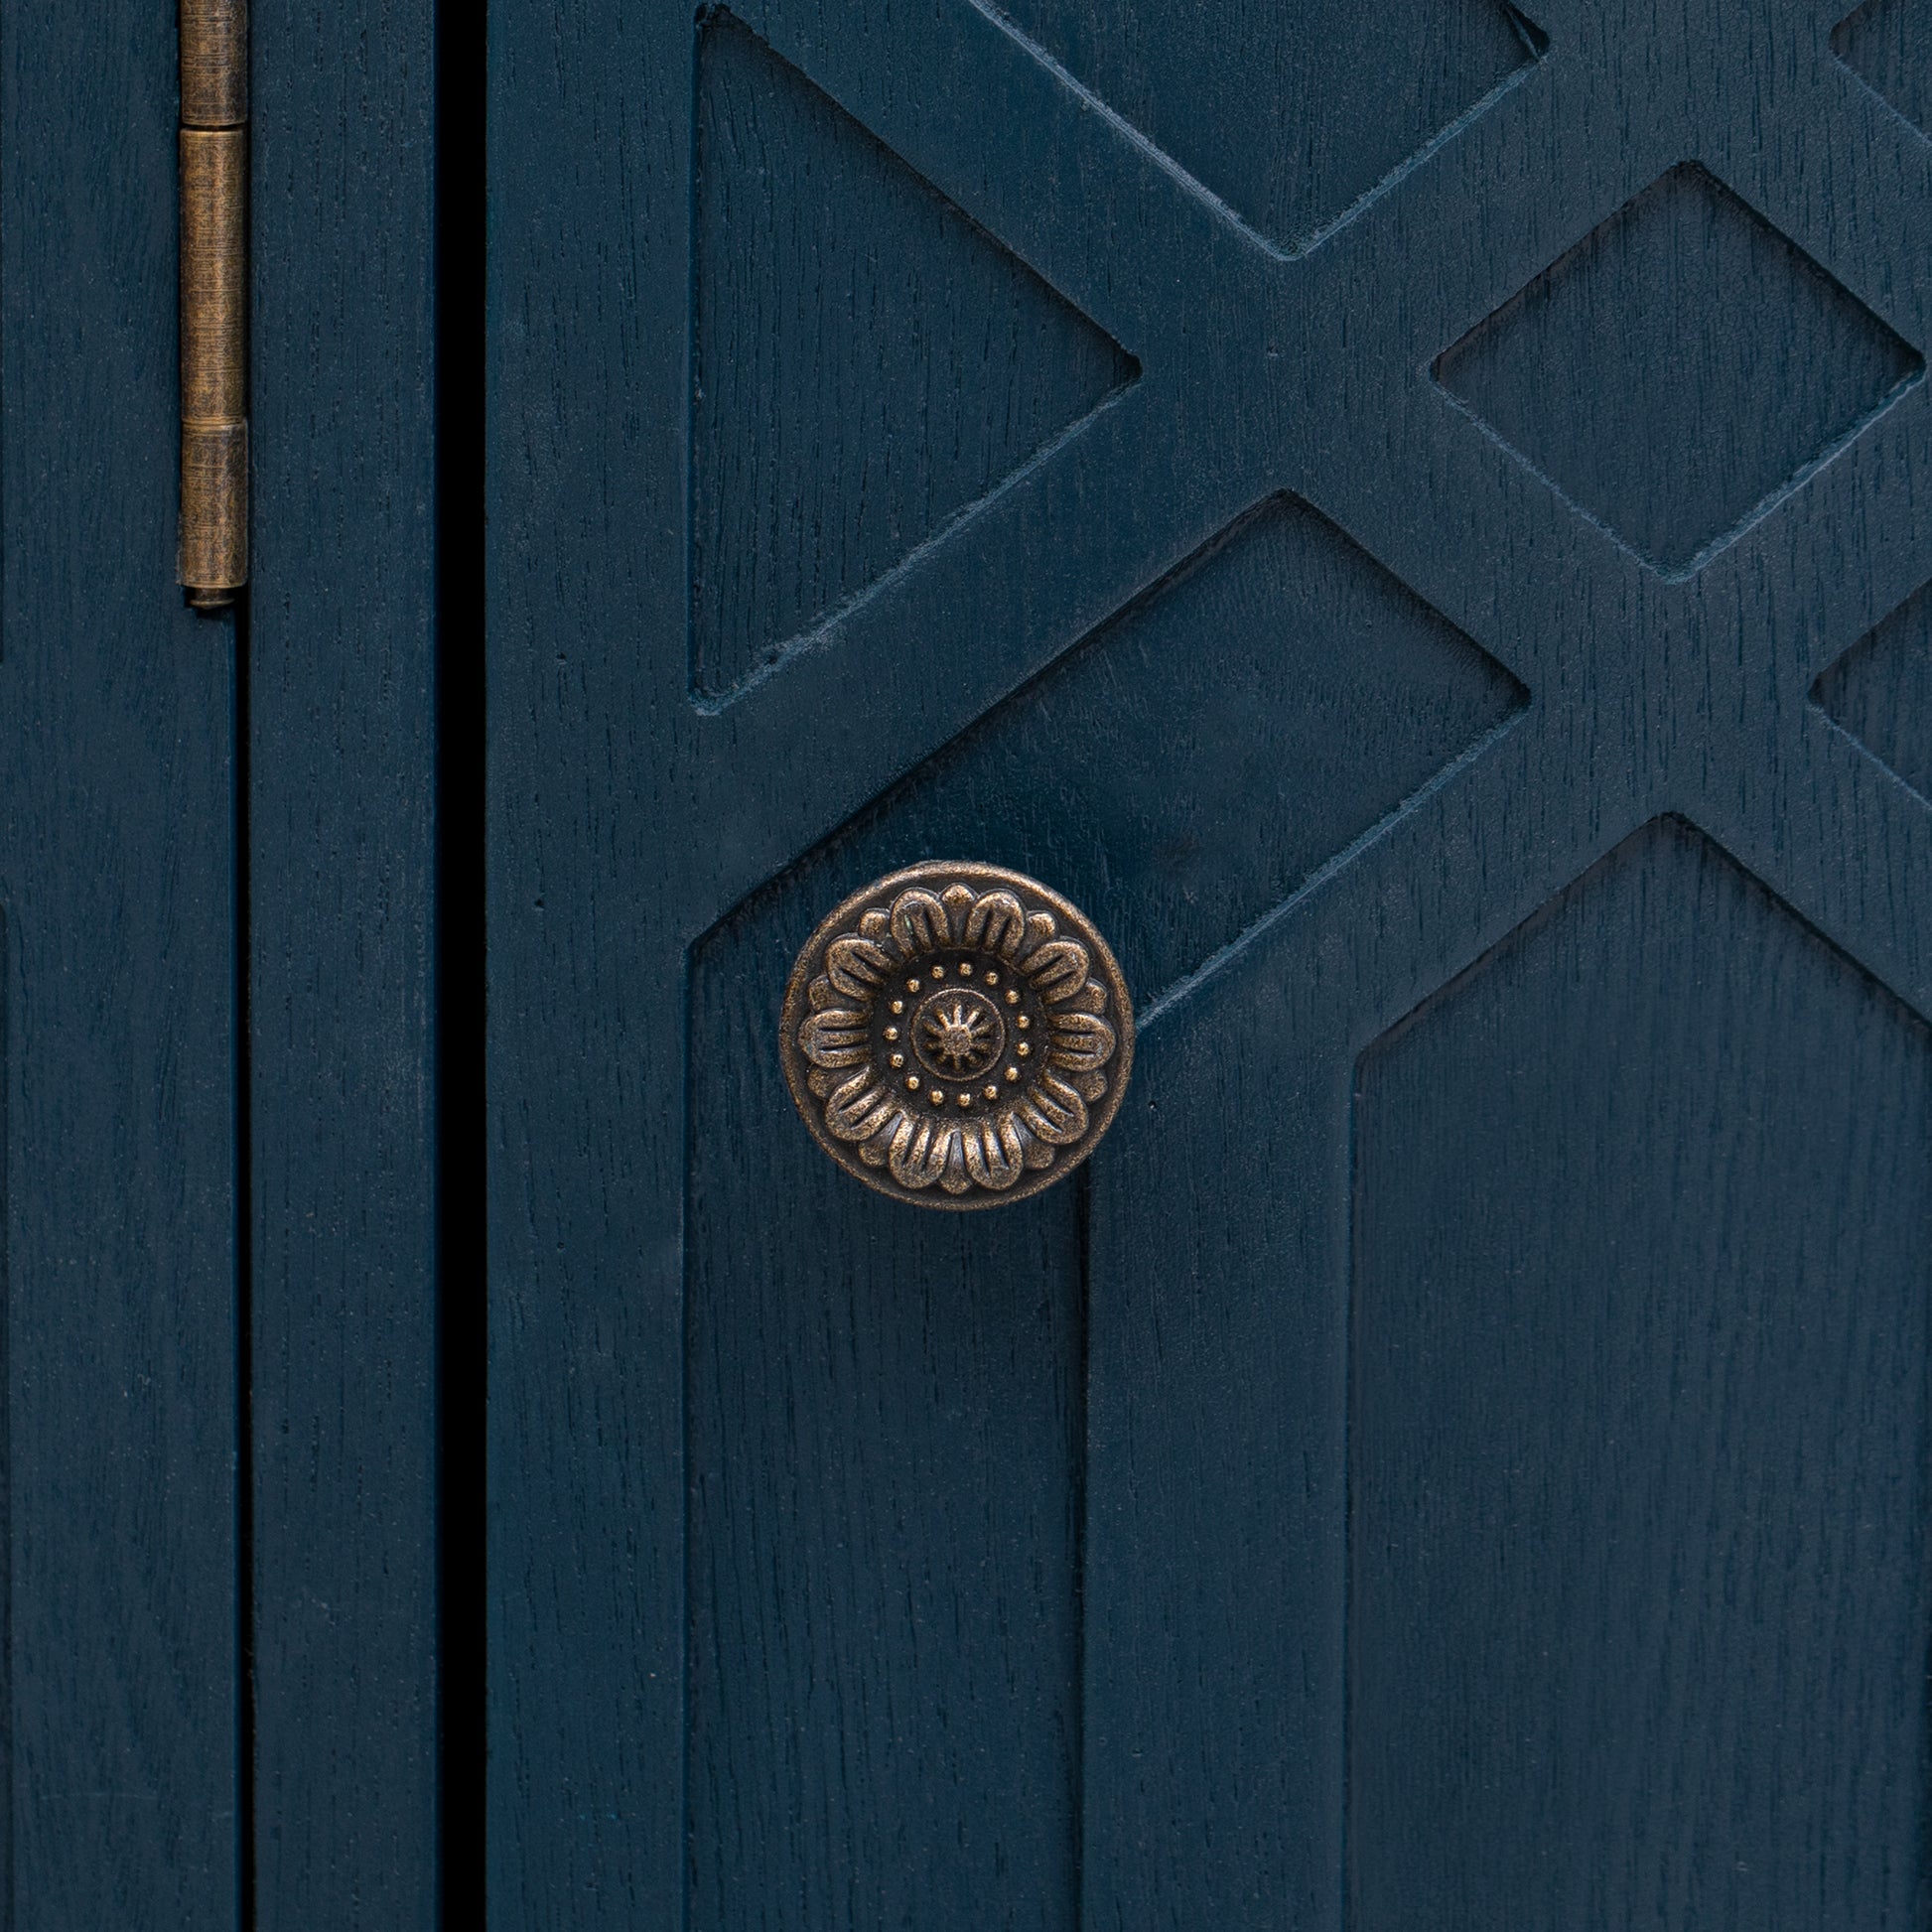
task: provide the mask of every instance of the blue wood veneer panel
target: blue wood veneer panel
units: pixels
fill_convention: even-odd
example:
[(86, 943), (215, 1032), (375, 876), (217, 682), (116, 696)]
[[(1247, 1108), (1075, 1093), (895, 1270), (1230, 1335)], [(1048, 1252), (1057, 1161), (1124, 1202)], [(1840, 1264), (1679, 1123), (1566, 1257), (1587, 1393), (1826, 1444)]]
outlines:
[[(434, 304), (467, 299), (453, 277), (439, 296), (432, 219), (436, 76), (431, 0), (253, 0), (253, 404), (256, 555), (251, 595), (249, 736), (254, 1455), (255, 1922), (249, 1932), (429, 1932), (439, 1914), (434, 1069), (432, 1065), (436, 507)], [(461, 697), (451, 704), (450, 738), (466, 728)], [(465, 683), (468, 652), (458, 643), (451, 675)], [(457, 1018), (447, 1050), (471, 1054)], [(460, 1823), (449, 1843), (473, 1870)]]
[(1360, 1066), (1349, 1425), (1348, 1886), (1354, 1932), (1414, 1927), (1756, 1928), (1758, 1932), (1901, 1932), (1924, 1923), (1928, 1729), (1925, 1667), (1932, 1617), (1932, 1034), (1694, 831), (1666, 820), (1641, 833), (1371, 1049)]
[(4, 979), (4, 1448), (0, 1712), (0, 1922), (11, 1932), (94, 1932), (123, 1927), (242, 1932), (242, 1709), (237, 1156), (235, 621), (188, 613), (174, 581), (178, 436), (176, 35), (172, 8), (51, 0), (0, 20), (0, 436), (5, 604), (0, 616), (0, 972)]
[[(694, 1082), (687, 1354), (689, 1516), (688, 1788), (691, 1932), (917, 1926), (936, 1932), (1074, 1932), (1077, 1921), (1081, 1474), (1085, 1410), (1081, 1192), (1076, 1182), (997, 1215), (925, 1214), (860, 1188), (813, 1147), (758, 1054), (704, 1052)], [(753, 924), (713, 941), (697, 981), (693, 1017), (704, 1041), (758, 1041), (784, 972), (765, 931)]]

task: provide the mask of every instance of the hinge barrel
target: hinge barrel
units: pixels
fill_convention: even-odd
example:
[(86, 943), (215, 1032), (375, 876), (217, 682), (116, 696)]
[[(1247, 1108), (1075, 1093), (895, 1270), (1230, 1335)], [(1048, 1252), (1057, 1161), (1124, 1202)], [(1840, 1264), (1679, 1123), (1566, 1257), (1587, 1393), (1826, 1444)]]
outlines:
[(178, 577), (195, 607), (214, 610), (230, 604), (248, 575), (247, 270), (247, 0), (180, 0), (181, 128), (180, 149), (181, 511)]

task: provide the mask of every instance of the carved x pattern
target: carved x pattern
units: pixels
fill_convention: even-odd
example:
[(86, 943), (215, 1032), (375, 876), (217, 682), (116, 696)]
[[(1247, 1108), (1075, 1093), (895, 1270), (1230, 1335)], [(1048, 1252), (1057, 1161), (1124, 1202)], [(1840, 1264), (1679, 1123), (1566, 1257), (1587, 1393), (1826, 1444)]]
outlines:
[[(973, 0), (770, 0), (738, 8), (755, 32), (1137, 356), (1141, 378), (766, 675), (711, 711), (686, 706), (695, 806), (709, 832), (699, 927), (796, 857), (1249, 507), (1275, 490), (1299, 492), (1510, 668), (1532, 692), (1527, 713), (1302, 896), (1333, 918), (1383, 917), (1411, 868), (1465, 883), (1466, 926), (1444, 942), (1442, 969), (1453, 970), (1651, 816), (1676, 811), (1701, 827), (1921, 1014), (1932, 1019), (1932, 810), (1808, 701), (1817, 673), (1932, 574), (1932, 385), (1921, 380), (1686, 580), (1645, 566), (1456, 407), (1428, 375), (1433, 358), (1671, 166), (1697, 160), (1923, 353), (1932, 344), (1932, 146), (1833, 57), (1829, 33), (1844, 7), (1807, 0), (1549, 0), (1534, 12), (1550, 48), (1302, 252), (1275, 249), (998, 16)], [(916, 642), (963, 609), (983, 614), (977, 648), (934, 679)], [(782, 789), (744, 782), (749, 770), (780, 766), (797, 775)], [(1382, 1005), (1428, 991), (1389, 984)], [(1336, 461), (1366, 444), (1375, 462)]]

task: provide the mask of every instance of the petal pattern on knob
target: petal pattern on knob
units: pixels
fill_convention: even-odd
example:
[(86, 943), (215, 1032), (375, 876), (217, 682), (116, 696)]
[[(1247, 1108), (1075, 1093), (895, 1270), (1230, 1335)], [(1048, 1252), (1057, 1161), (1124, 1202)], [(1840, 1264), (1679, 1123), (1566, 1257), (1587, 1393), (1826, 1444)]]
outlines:
[(1051, 1023), (1049, 1059), (1051, 1064), (1076, 1073), (1091, 1073), (1104, 1066), (1113, 1055), (1116, 1047), (1116, 1035), (1112, 1026), (1097, 1015), (1082, 1011), (1055, 1014)]
[(950, 942), (951, 937), (949, 917), (938, 897), (929, 891), (914, 889), (901, 894), (892, 905), (891, 929), (903, 955), (909, 958), (930, 952)]
[(1085, 947), (1073, 940), (1061, 938), (1036, 947), (1023, 962), (1024, 969), (1045, 1000), (1056, 1000), (1076, 992), (1086, 983), (1090, 961)]
[(1089, 1118), (1085, 1102), (1073, 1088), (1049, 1073), (1020, 1103), (1018, 1113), (1039, 1138), (1056, 1146), (1066, 1146), (1076, 1141), (1086, 1132)]
[(1026, 935), (1026, 913), (1017, 897), (1010, 892), (996, 892), (978, 898), (968, 913), (961, 937), (966, 946), (997, 952), (1009, 961), (1015, 958)]
[(883, 946), (875, 940), (856, 935), (848, 935), (833, 942), (826, 950), (827, 977), (838, 991), (854, 999), (868, 999), (882, 984), (893, 962)]
[(1002, 1192), (1016, 1183), (1024, 1172), (1024, 1153), (1013, 1120), (1009, 1117), (1004, 1121), (983, 1123), (966, 1131), (964, 1142), (967, 1169), (972, 1179), (981, 1186)]
[(882, 1086), (870, 1084), (868, 1073), (860, 1073), (836, 1088), (826, 1101), (824, 1115), (828, 1129), (842, 1141), (855, 1142), (869, 1139), (898, 1107), (897, 1099)]
[(927, 1205), (971, 1207), (1034, 1193), (1082, 1161), (1117, 1112), (1133, 1053), (1133, 1014), (1124, 982), (1103, 941), (1073, 905), (1024, 876), (989, 866), (934, 862), (894, 876), (850, 899), (823, 923), (801, 954), (786, 996), (782, 1056), (792, 1092), (824, 1149), (873, 1187)]

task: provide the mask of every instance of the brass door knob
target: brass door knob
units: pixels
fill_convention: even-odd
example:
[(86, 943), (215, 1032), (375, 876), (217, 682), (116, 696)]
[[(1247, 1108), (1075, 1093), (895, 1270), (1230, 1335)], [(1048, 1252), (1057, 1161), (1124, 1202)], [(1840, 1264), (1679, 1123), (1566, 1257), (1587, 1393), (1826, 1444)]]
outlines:
[(1093, 925), (1067, 899), (1024, 875), (986, 864), (927, 862), (888, 876), (843, 902), (813, 933), (790, 974), (781, 1023), (781, 1053), (791, 1093), (818, 1144), (845, 1170), (879, 1190), (920, 1205), (957, 1209), (991, 1206), (1035, 1193), (1070, 1173), (1090, 1153), (1113, 1119), (1130, 1075), (1135, 1039), (1131, 1001), (1118, 965)]

